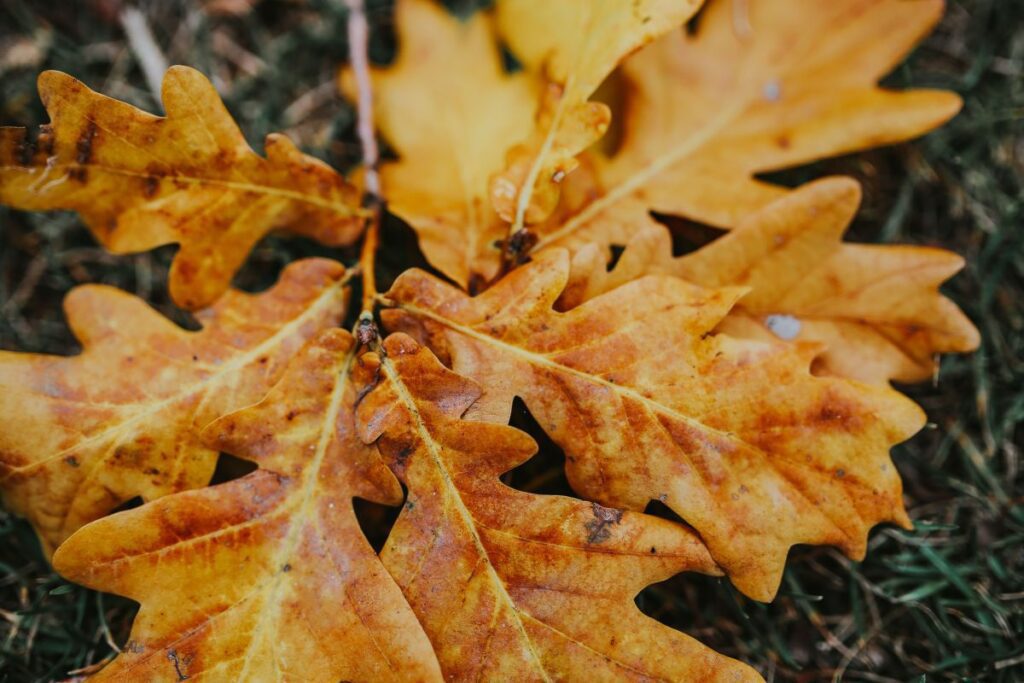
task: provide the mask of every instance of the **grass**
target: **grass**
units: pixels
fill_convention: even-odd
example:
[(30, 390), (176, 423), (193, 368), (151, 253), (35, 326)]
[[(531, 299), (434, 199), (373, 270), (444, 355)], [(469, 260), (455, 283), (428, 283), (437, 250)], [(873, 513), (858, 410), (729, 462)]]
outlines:
[[(888, 81), (893, 84), (951, 88), (965, 97), (965, 110), (951, 124), (917, 142), (820, 163), (781, 177), (790, 183), (832, 172), (853, 175), (865, 184), (865, 206), (853, 230), (857, 240), (941, 245), (965, 255), (968, 267), (946, 287), (985, 335), (983, 347), (973, 356), (944, 358), (936, 383), (906, 388), (930, 415), (931, 427), (895, 452), (916, 531), (875, 530), (865, 562), (853, 563), (828, 547), (795, 549), (778, 600), (767, 606), (742, 598), (723, 581), (686, 574), (645, 590), (638, 599), (645, 612), (759, 668), (772, 681), (1024, 681), (1024, 504), (1020, 458), (1024, 432), (1024, 7), (1015, 0), (955, 0), (937, 32)], [(257, 146), (266, 132), (283, 129), (307, 150), (344, 169), (356, 161), (352, 110), (334, 93), (333, 76), (346, 51), (342, 2), (265, 0), (243, 17), (208, 16), (193, 2), (144, 2), (141, 6), (170, 62), (191, 64), (211, 75), (245, 132)], [(183, 325), (192, 322), (166, 299), (166, 270), (174, 248), (128, 257), (113, 257), (100, 250), (74, 215), (29, 214), (0, 209), (0, 348), (67, 354), (77, 349), (60, 313), (60, 300), (70, 287), (83, 282), (106, 282), (137, 293)], [(0, 681), (48, 681), (102, 661), (127, 637), (135, 605), (67, 584), (49, 570), (27, 525), (0, 511)], [(12, 0), (0, 6), (0, 123), (29, 126), (46, 120), (33, 87), (36, 74), (47, 67), (68, 71), (103, 92), (158, 112), (108, 3), (40, 3)], [(261, 287), (287, 262), (310, 253), (329, 253), (351, 263), (352, 254), (272, 237), (261, 243), (238, 282), (243, 287)], [(386, 271), (418, 259), (409, 229), (391, 220), (385, 242), (402, 250), (381, 255)], [(376, 27), (371, 56), (383, 62), (393, 51), (388, 2), (372, 2), (369, 12)], [(558, 453), (549, 454), (518, 476), (558, 490)], [(528, 414), (520, 407), (514, 422), (536, 433)]]

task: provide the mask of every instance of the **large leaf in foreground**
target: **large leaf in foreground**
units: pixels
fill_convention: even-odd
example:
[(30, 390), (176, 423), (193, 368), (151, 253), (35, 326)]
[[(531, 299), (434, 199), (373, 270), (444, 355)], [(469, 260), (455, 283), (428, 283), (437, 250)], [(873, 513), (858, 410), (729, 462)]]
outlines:
[(275, 382), (295, 352), (316, 333), (339, 322), (345, 307), (344, 270), (338, 263), (316, 259), (297, 262), (286, 269), (276, 287), (256, 296), (230, 290), (215, 306), (196, 314), (204, 329), (194, 333), (178, 327), (133, 296), (110, 287), (91, 284), (74, 289), (65, 302), (69, 324), (85, 350), (73, 357), (0, 352), (0, 486), (9, 509), (30, 519), (48, 553), (76, 529), (137, 495), (148, 501), (175, 491), (206, 485), (216, 464), (217, 451), (199, 442), (196, 431), (224, 413), (256, 401)]
[(572, 279), (560, 303), (570, 307), (647, 274), (669, 274), (706, 287), (737, 285), (751, 288), (718, 329), (744, 338), (767, 339), (777, 338), (821, 342), (825, 348), (816, 361), (822, 372), (874, 383), (920, 381), (933, 375), (939, 353), (972, 351), (979, 344), (979, 333), (957, 306), (938, 291), (941, 283), (962, 268), (964, 259), (948, 251), (920, 246), (843, 244), (842, 235), (856, 213), (860, 198), (859, 184), (849, 178), (832, 178), (810, 183), (741, 221), (733, 231), (695, 252), (677, 258), (672, 255), (671, 234), (663, 227), (652, 227), (637, 232), (611, 271), (606, 270), (604, 250), (594, 244), (581, 248), (573, 257)]
[(385, 341), (380, 384), (360, 402), (357, 415), (364, 438), (374, 441), (408, 487), (409, 497), (381, 555), (434, 645), (446, 679), (463, 681), (636, 680), (746, 681), (761, 679), (752, 670), (641, 614), (633, 598), (645, 586), (684, 570), (714, 572), (714, 564), (697, 536), (688, 529), (654, 517), (607, 508), (571, 498), (529, 494), (504, 486), (498, 476), (530, 458), (536, 446), (528, 436), (504, 425), (465, 422), (457, 419), (481, 392), (475, 384), (445, 369), (431, 353), (400, 334)]
[(644, 277), (561, 314), (552, 308), (568, 281), (569, 259), (565, 250), (550, 250), (474, 299), (420, 270), (401, 275), (388, 294), (396, 308), (383, 312), (385, 325), (423, 337), (459, 373), (479, 381), (487, 390), (470, 412), (479, 419), (506, 423), (514, 396), (521, 396), (540, 424), (566, 453), (569, 482), (585, 497), (616, 507), (642, 511), (651, 500), (662, 500), (698, 531), (714, 557), (741, 590), (758, 599), (769, 599), (777, 589), (788, 549), (797, 543), (836, 544), (854, 558), (864, 555), (868, 529), (882, 521), (909, 524), (901, 499), (901, 481), (889, 457), (889, 448), (917, 431), (925, 421), (919, 408), (896, 392), (839, 379), (813, 377), (808, 369), (817, 347), (748, 341), (711, 333), (744, 290), (704, 289), (668, 276)]
[(210, 488), (177, 494), (89, 525), (70, 538), (55, 554), (55, 567), (68, 578), (93, 588), (130, 597), (142, 603), (126, 648), (95, 680), (179, 681), (184, 680), (258, 681), (440, 680), (440, 670), (421, 627), (359, 528), (352, 507), (353, 495), (392, 505), (401, 501), (401, 488), (374, 448), (365, 446), (355, 435), (353, 407), (367, 378), (355, 357), (355, 342), (346, 331), (330, 330), (311, 343), (291, 365), (281, 382), (259, 403), (214, 421), (203, 434), (210, 445), (253, 460), (261, 468), (237, 480)]
[(363, 222), (358, 209), (358, 193), (327, 165), (300, 152), (286, 136), (270, 134), (265, 142), (267, 159), (253, 152), (208, 80), (195, 70), (177, 65), (166, 72), (162, 93), (167, 117), (158, 117), (92, 91), (76, 79), (56, 71), (44, 72), (39, 79), (39, 94), (51, 118), (34, 142), (23, 128), (0, 128), (0, 203), (31, 210), (72, 209), (78, 211), (102, 245), (117, 253), (144, 251), (172, 242), (181, 245), (170, 272), (170, 293), (177, 304), (192, 309), (210, 305), (225, 291), (254, 244), (273, 228), (285, 228), (332, 245), (349, 244), (359, 237)]
[(602, 187), (595, 196), (571, 208), (576, 215), (538, 226), (540, 248), (554, 244), (575, 247), (587, 242), (625, 244), (638, 228), (650, 222), (649, 210), (728, 227), (785, 193), (785, 189), (753, 178), (758, 173), (788, 168), (817, 159), (909, 139), (937, 127), (957, 112), (961, 101), (951, 92), (926, 90), (890, 91), (876, 85), (940, 19), (942, 0), (761, 0), (741, 3), (711, 0), (698, 22), (695, 35), (673, 31), (623, 64), (628, 94), (621, 148), (602, 172)]

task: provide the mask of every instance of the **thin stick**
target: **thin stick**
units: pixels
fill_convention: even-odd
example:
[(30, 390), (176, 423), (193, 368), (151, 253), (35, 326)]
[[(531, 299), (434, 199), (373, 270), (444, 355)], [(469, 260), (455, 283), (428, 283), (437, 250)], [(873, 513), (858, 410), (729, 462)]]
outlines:
[(379, 153), (374, 128), (373, 98), (368, 55), (369, 29), (363, 0), (345, 0), (348, 11), (347, 30), (350, 60), (357, 87), (357, 131), (361, 146), (364, 170), (364, 187), (363, 204), (372, 211), (360, 256), (363, 282), (362, 307), (360, 318), (360, 342), (369, 343), (369, 337), (376, 334), (376, 329), (373, 325), (373, 309), (377, 293), (375, 275), (375, 256), (379, 243), (379, 231), (382, 209), (381, 189), (378, 169)]
[(137, 59), (152, 94), (157, 104), (161, 104), (161, 83), (168, 66), (167, 60), (160, 49), (149, 27), (144, 15), (138, 10), (133, 7), (127, 7), (121, 13), (119, 19), (129, 44)]

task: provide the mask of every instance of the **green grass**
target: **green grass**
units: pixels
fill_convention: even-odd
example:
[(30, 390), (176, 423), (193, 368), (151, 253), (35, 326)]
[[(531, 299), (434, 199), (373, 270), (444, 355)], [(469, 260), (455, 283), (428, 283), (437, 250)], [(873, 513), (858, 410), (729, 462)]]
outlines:
[[(939, 30), (888, 80), (892, 84), (951, 88), (965, 97), (965, 111), (947, 126), (915, 143), (829, 161), (781, 176), (791, 182), (831, 173), (853, 174), (865, 185), (865, 206), (853, 229), (858, 240), (940, 245), (964, 254), (969, 265), (945, 288), (983, 331), (984, 347), (973, 356), (944, 358), (937, 383), (906, 389), (925, 407), (933, 425), (895, 452), (916, 530), (910, 533), (882, 527), (873, 533), (867, 560), (855, 564), (828, 547), (795, 550), (778, 599), (769, 606), (746, 600), (721, 580), (684, 575), (645, 590), (638, 601), (646, 612), (758, 667), (770, 681), (827, 681), (839, 674), (849, 681), (1024, 681), (1024, 505), (1021, 454), (1024, 444), (1024, 4), (1016, 0), (955, 0)], [(343, 169), (357, 160), (352, 109), (335, 94), (332, 77), (346, 53), (342, 2), (265, 0), (244, 18), (206, 17), (195, 3), (147, 2), (142, 5), (170, 62), (191, 64), (211, 75), (251, 142), (258, 146), (265, 133), (283, 129), (309, 151)], [(61, 316), (60, 301), (69, 288), (83, 282), (106, 282), (137, 293), (179, 322), (191, 322), (166, 299), (166, 273), (173, 247), (131, 257), (113, 257), (100, 250), (74, 215), (28, 214), (0, 209), (0, 348), (70, 354), (77, 348)], [(124, 643), (134, 611), (132, 603), (69, 585), (51, 572), (26, 524), (0, 511), (0, 681), (50, 681), (110, 656), (111, 643)], [(31, 125), (46, 120), (33, 87), (36, 74), (47, 67), (68, 71), (100, 91), (158, 112), (115, 20), (102, 14), (105, 3), (49, 3), (9, 0), (0, 7), (0, 124)], [(242, 287), (263, 287), (286, 261), (313, 253), (329, 253), (351, 263), (352, 253), (326, 250), (300, 240), (266, 239), (238, 280)], [(408, 229), (389, 220), (386, 243), (398, 247), (380, 257), (389, 273), (419, 258)], [(372, 57), (385, 61), (393, 51), (388, 2), (373, 2), (370, 13), (375, 26)], [(516, 475), (559, 489), (557, 453)], [(515, 424), (530, 428), (530, 417), (520, 409)], [(15, 45), (28, 63), (11, 65)]]

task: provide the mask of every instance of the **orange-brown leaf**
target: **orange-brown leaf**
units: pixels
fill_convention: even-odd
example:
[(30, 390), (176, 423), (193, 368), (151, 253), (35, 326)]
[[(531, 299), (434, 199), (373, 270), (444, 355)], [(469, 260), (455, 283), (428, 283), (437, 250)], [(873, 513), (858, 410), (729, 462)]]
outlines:
[(52, 119), (34, 142), (22, 128), (0, 128), (0, 203), (31, 210), (72, 209), (78, 211), (99, 241), (116, 253), (144, 251), (172, 242), (181, 245), (170, 273), (170, 293), (177, 304), (192, 309), (207, 306), (228, 289), (231, 279), (255, 243), (272, 229), (285, 228), (332, 245), (348, 244), (356, 240), (363, 226), (356, 190), (325, 164), (300, 152), (288, 138), (277, 134), (266, 137), (266, 159), (252, 151), (211, 84), (196, 70), (176, 65), (166, 73), (162, 94), (167, 117), (158, 117), (96, 93), (65, 73), (49, 71), (39, 77), (39, 93)]
[(689, 530), (660, 519), (563, 497), (528, 494), (503, 485), (498, 476), (530, 458), (536, 446), (528, 436), (504, 425), (465, 422), (457, 419), (481, 393), (478, 386), (444, 368), (432, 354), (403, 335), (393, 335), (384, 343), (382, 382), (360, 403), (357, 414), (363, 437), (378, 442), (380, 450), (409, 488), (409, 497), (382, 554), (383, 562), (402, 589), (431, 640), (447, 680), (656, 680), (737, 681), (761, 679), (752, 670), (641, 614), (633, 598), (645, 586), (684, 570), (711, 572), (716, 568), (699, 538)]
[(273, 289), (255, 296), (231, 290), (215, 306), (196, 314), (204, 329), (195, 333), (179, 328), (133, 296), (110, 287), (87, 284), (72, 291), (65, 303), (70, 326), (85, 349), (79, 356), (67, 357), (0, 352), (0, 485), (8, 508), (30, 519), (48, 553), (79, 527), (138, 495), (147, 501), (175, 491), (206, 485), (213, 471), (218, 452), (199, 442), (196, 431), (219, 416), (260, 399), (304, 342), (323, 329), (337, 324), (344, 313), (343, 269), (338, 263), (316, 259), (291, 264)]
[(604, 168), (600, 197), (575, 208), (575, 215), (538, 226), (540, 248), (554, 244), (575, 247), (587, 242), (625, 244), (638, 228), (650, 224), (649, 211), (680, 215), (727, 228), (783, 194), (785, 189), (753, 178), (758, 173), (791, 167), (821, 158), (905, 140), (938, 126), (959, 111), (960, 99), (952, 92), (924, 90), (894, 91), (879, 88), (876, 83), (929, 31), (942, 14), (943, 0), (760, 0), (739, 5), (725, 0), (711, 0), (700, 18), (695, 35), (673, 31), (626, 61), (623, 68), (628, 93), (622, 147)]
[[(401, 159), (381, 166), (382, 183), (392, 211), (411, 224), (418, 235), (421, 248), (430, 263), (462, 285), (489, 281), (497, 272), (501, 253), (494, 243), (506, 237), (507, 227), (495, 214), (488, 195), (488, 180), (503, 169), (507, 147), (529, 136), (541, 89), (538, 79), (526, 73), (506, 74), (490, 16), (481, 12), (462, 23), (433, 0), (399, 0), (394, 11), (400, 52), (391, 68), (372, 70), (377, 123)], [(341, 85), (350, 96), (354, 96), (354, 87), (346, 72)]]
[(662, 226), (643, 229), (632, 239), (611, 272), (606, 270), (604, 250), (593, 244), (582, 248), (573, 256), (572, 279), (560, 303), (568, 308), (644, 275), (668, 273), (705, 287), (743, 286), (751, 289), (718, 328), (736, 336), (759, 339), (780, 339), (821, 342), (825, 347), (818, 361), (823, 372), (875, 383), (921, 381), (934, 374), (936, 354), (971, 351), (979, 345), (979, 333), (954, 303), (940, 294), (939, 285), (963, 267), (963, 259), (949, 252), (925, 247), (842, 243), (842, 235), (857, 211), (861, 187), (850, 178), (832, 178), (810, 183), (739, 222), (736, 229), (696, 252), (673, 259), (670, 234)]
[(542, 0), (498, 0), (496, 8), (499, 29), (515, 55), (533, 72), (542, 73), (550, 85), (530, 138), (510, 151), (507, 170), (492, 180), (491, 195), (495, 208), (503, 219), (511, 223), (513, 231), (545, 219), (556, 207), (563, 178), (576, 167), (575, 157), (604, 133), (610, 121), (610, 112), (606, 106), (588, 99), (622, 58), (666, 32), (678, 27), (700, 8), (702, 0), (567, 0), (561, 3)]
[(227, 681), (441, 681), (440, 672), (430, 644), (397, 586), (362, 535), (351, 504), (354, 495), (391, 505), (401, 501), (401, 488), (374, 448), (365, 446), (355, 435), (354, 410), (362, 386), (373, 379), (355, 358), (355, 340), (343, 330), (330, 330), (308, 345), (269, 394), (259, 403), (218, 419), (205, 429), (206, 444), (255, 461), (260, 469), (232, 482), (205, 489), (180, 493), (89, 525), (70, 538), (55, 554), (55, 567), (68, 578), (97, 589), (124, 595), (142, 603), (128, 647), (93, 680), (126, 681), (222, 680)]
[(607, 505), (641, 511), (652, 500), (662, 500), (700, 533), (714, 557), (741, 590), (758, 599), (769, 599), (776, 591), (789, 547), (797, 543), (836, 544), (854, 558), (864, 554), (868, 529), (880, 522), (910, 523), (902, 505), (900, 479), (890, 460), (888, 448), (915, 433), (925, 421), (918, 407), (892, 390), (808, 373), (814, 346), (758, 342), (710, 334), (744, 291), (740, 288), (704, 289), (670, 276), (646, 276), (561, 314), (552, 308), (568, 282), (569, 258), (565, 250), (550, 250), (474, 298), (418, 270), (405, 273), (388, 293), (397, 308), (383, 312), (385, 325), (423, 337), (460, 373), (479, 381), (487, 390), (469, 413), (477, 419), (507, 422), (513, 398), (520, 395), (539, 423), (566, 452), (568, 477), (576, 492)]

